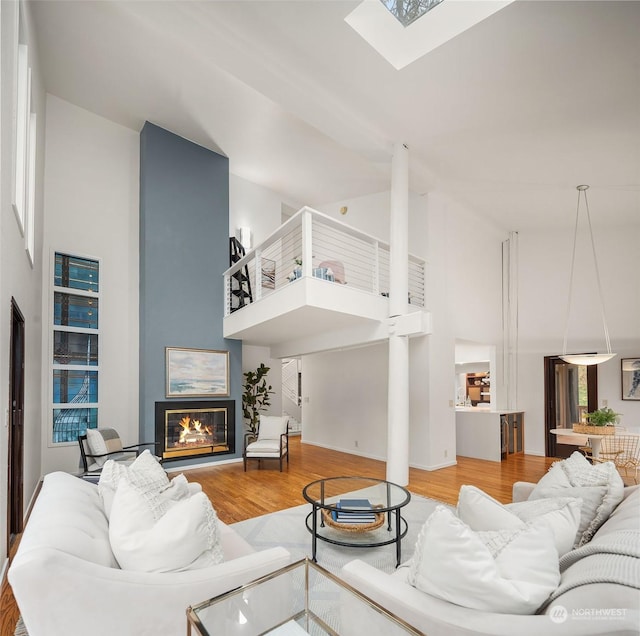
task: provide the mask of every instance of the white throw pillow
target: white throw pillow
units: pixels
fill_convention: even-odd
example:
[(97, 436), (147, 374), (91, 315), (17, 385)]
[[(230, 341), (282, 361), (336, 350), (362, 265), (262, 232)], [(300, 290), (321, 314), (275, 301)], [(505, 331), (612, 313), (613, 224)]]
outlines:
[(624, 484), (613, 462), (608, 462), (591, 465), (582, 454), (576, 451), (567, 459), (554, 463), (538, 483), (529, 496), (529, 500), (533, 500), (554, 497), (580, 497), (582, 501), (580, 526), (576, 536), (575, 547), (579, 547), (589, 542), (597, 530), (606, 520), (623, 498), (624, 492)]
[[(89, 455), (103, 455), (109, 452), (105, 441), (101, 433), (97, 430), (88, 428), (86, 431), (88, 448), (89, 448)], [(94, 457), (89, 458), (89, 462), (98, 467), (102, 467), (107, 460), (107, 457)], [(92, 470), (92, 465), (88, 467)]]
[(100, 474), (98, 485), (98, 491), (101, 497), (105, 513), (108, 520), (110, 517), (111, 509), (114, 495), (121, 477), (126, 476), (128, 472), (128, 465), (112, 460), (108, 460), (104, 465)]
[(527, 525), (523, 528), (477, 533), (472, 530), (449, 509), (439, 505), (425, 523), (419, 535), (414, 556), (410, 562), (408, 582), (424, 592), (460, 606), (484, 611), (512, 614), (533, 614), (559, 585), (560, 578), (557, 554), (549, 527)]
[(114, 497), (109, 526), (109, 536), (112, 550), (121, 569), (145, 572), (171, 572), (202, 568), (223, 562), (223, 557), (217, 516), (207, 496), (202, 492), (177, 502), (170, 502), (167, 512), (157, 519), (148, 506), (148, 499), (125, 478), (120, 480)]
[(541, 526), (548, 526), (553, 534), (555, 546), (559, 557), (572, 549), (580, 522), (582, 499), (563, 497), (504, 505), (474, 486), (463, 485), (460, 489), (457, 512), (460, 519), (475, 531), (491, 531), (524, 528), (528, 522), (536, 527)]
[[(112, 505), (115, 492), (122, 477), (126, 477), (130, 483), (134, 485), (144, 497), (148, 499), (148, 505), (153, 509), (157, 508), (154, 514), (159, 517), (167, 510), (166, 503), (171, 500), (176, 501), (190, 497), (188, 482), (182, 473), (170, 480), (157, 459), (146, 449), (130, 466), (109, 459), (105, 464), (99, 479), (98, 486), (107, 518), (110, 518)], [(155, 506), (155, 494), (160, 494), (159, 506)]]
[(280, 438), (280, 435), (286, 432), (286, 425), (288, 418), (281, 416), (274, 416), (260, 415), (260, 421), (258, 435), (259, 439), (267, 439), (276, 440)]
[(160, 464), (157, 458), (147, 449), (137, 456), (134, 462), (129, 466), (128, 477), (130, 481), (133, 485), (146, 492), (153, 492), (161, 490), (169, 486), (169, 479), (167, 474)]

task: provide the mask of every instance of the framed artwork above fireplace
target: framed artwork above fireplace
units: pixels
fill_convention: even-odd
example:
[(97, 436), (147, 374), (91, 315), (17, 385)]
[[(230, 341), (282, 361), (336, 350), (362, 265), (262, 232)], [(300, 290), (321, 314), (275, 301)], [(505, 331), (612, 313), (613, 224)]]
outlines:
[(183, 397), (220, 397), (229, 396), (229, 352), (225, 351), (198, 349), (166, 347), (166, 398)]

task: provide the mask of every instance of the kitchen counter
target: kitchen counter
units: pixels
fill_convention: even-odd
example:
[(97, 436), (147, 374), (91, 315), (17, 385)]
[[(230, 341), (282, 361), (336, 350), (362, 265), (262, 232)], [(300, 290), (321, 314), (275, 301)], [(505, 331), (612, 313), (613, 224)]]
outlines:
[(507, 458), (510, 454), (524, 452), (524, 412), (516, 410), (493, 410), (481, 407), (456, 407), (456, 455), (494, 461), (501, 461)]

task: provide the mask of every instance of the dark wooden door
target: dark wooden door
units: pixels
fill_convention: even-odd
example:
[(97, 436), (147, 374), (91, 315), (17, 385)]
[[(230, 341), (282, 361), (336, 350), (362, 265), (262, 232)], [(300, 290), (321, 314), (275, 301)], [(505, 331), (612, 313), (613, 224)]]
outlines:
[[(583, 410), (592, 411), (596, 409), (598, 400), (597, 389), (597, 365), (575, 365), (567, 363), (558, 356), (547, 356), (544, 360), (545, 398), (545, 429), (546, 433), (545, 448), (545, 454), (549, 457), (568, 457), (577, 449), (576, 445), (558, 443), (556, 434), (549, 433), (552, 429), (561, 428), (571, 429), (573, 423), (579, 422)], [(584, 402), (584, 392), (586, 392), (586, 406)], [(577, 396), (582, 393), (581, 399)]]
[(10, 398), (8, 447), (9, 451), (8, 492), (9, 504), (8, 508), (9, 548), (17, 534), (21, 533), (23, 529), (23, 468), (24, 446), (24, 367), (25, 323), (24, 318), (14, 298), (12, 298), (11, 307), (10, 362)]

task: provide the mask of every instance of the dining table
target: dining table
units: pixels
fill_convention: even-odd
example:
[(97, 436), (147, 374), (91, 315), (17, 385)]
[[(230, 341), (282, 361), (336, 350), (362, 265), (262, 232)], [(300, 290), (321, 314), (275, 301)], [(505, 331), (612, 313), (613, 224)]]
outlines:
[(567, 428), (556, 428), (549, 431), (556, 436), (575, 438), (575, 441), (565, 442), (579, 446), (584, 445), (585, 441), (587, 438), (592, 450), (592, 455), (595, 459), (599, 458), (600, 454), (602, 439), (609, 436), (607, 435), (599, 435), (587, 433), (582, 433), (574, 432), (573, 429)]

